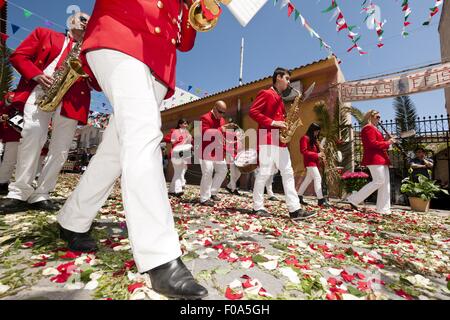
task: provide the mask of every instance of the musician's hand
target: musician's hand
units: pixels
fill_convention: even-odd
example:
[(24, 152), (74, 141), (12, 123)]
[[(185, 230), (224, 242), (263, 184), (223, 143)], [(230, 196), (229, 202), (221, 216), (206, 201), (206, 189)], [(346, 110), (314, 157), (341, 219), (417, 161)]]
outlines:
[(272, 124), (273, 127), (286, 129), (287, 127), (285, 122), (283, 121), (273, 121)]
[(394, 144), (398, 142), (396, 138), (394, 137), (392, 137), (388, 140), (390, 144)]
[(0, 122), (4, 122), (8, 120), (9, 118), (10, 117), (6, 114), (2, 114), (0, 118)]
[(37, 82), (44, 88), (48, 88), (53, 84), (54, 80), (55, 79), (51, 76), (45, 75), (46, 74), (43, 74), (36, 76), (32, 79)]
[(319, 158), (323, 158), (321, 159), (325, 158), (325, 153), (323, 152), (321, 152), (318, 154)]

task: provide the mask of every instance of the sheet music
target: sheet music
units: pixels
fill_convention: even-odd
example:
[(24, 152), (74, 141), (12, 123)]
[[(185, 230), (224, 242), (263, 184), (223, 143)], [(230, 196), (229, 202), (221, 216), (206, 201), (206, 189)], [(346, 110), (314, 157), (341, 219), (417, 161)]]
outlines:
[(266, 4), (268, 0), (232, 0), (232, 2), (227, 6), (231, 12), (243, 27), (245, 27), (256, 14), (262, 7), (262, 6)]

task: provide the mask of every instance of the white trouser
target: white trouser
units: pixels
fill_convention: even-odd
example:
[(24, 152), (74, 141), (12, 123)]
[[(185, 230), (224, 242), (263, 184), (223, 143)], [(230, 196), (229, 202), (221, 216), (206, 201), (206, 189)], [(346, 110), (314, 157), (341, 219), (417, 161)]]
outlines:
[(298, 195), (303, 196), (304, 193), (307, 188), (312, 181), (314, 181), (314, 188), (316, 195), (318, 199), (322, 199), (323, 197), (322, 188), (321, 186), (322, 180), (318, 167), (312, 167), (314, 166), (310, 167), (306, 167), (306, 171), (307, 171), (305, 178), (300, 186), (298, 191)]
[[(39, 85), (32, 92), (25, 105), (24, 112), (24, 127), (22, 131), (22, 137), (18, 148), (15, 181), (9, 185), (9, 192), (7, 197), (26, 201), (32, 203), (49, 199), (49, 194), (55, 187), (59, 173), (65, 162), (75, 133), (78, 121), (60, 115), (61, 105), (57, 108), (55, 112), (45, 112), (40, 110), (35, 104), (36, 95), (39, 90)], [(39, 158), (43, 147), (47, 139), (48, 127), (52, 119), (52, 135), (49, 147), (47, 162), (43, 168), (38, 180), (36, 190), (32, 186), (38, 167)]]
[(349, 196), (348, 201), (355, 205), (357, 205), (363, 201), (368, 197), (374, 192), (378, 190), (377, 196), (376, 211), (379, 213), (390, 213), (390, 180), (389, 169), (387, 165), (368, 165), (372, 178), (372, 181), (364, 186), (363, 188), (356, 193)]
[(4, 144), (6, 143), (1, 142), (0, 145), (0, 156), (3, 154), (4, 150)]
[(183, 190), (183, 186), (185, 185), (185, 181), (184, 176), (187, 169), (187, 162), (189, 161), (182, 159), (176, 159), (172, 158), (171, 161), (174, 169), (174, 173), (172, 179), (169, 189), (169, 192), (174, 193), (181, 193)]
[(39, 158), (39, 160), (36, 173), (35, 176), (38, 177), (39, 177), (42, 171), (44, 163), (46, 156), (42, 155)]
[(253, 192), (254, 210), (265, 210), (264, 205), (264, 189), (267, 182), (276, 169), (280, 170), (285, 196), (286, 202), (289, 212), (293, 212), (300, 209), (300, 205), (297, 193), (295, 187), (294, 175), (291, 163), (290, 154), (287, 147), (280, 147), (272, 145), (259, 145), (259, 165), (260, 167), (256, 176)]
[(225, 178), (227, 173), (227, 165), (225, 160), (220, 161), (216, 161), (200, 159), (200, 163), (202, 175), (200, 186), (200, 202), (204, 202), (210, 199), (211, 195), (216, 195), (221, 186), (221, 185)]
[(227, 186), (227, 187), (233, 191), (235, 191), (237, 187), (236, 185), (239, 178), (240, 178), (241, 174), (240, 170), (238, 168), (234, 163), (235, 162), (230, 162), (230, 180)]
[(166, 87), (154, 78), (148, 66), (136, 59), (121, 52), (107, 49), (100, 49), (87, 53), (87, 60), (95, 76), (113, 108), (114, 115), (110, 118), (109, 125), (103, 134), (103, 140), (76, 188), (59, 213), (58, 220), (61, 226), (72, 231), (82, 233), (88, 231), (97, 213), (108, 197), (117, 178), (121, 175), (121, 187), (129, 238), (134, 258), (139, 272), (144, 272), (175, 259), (181, 256), (181, 250), (168, 197), (161, 159), (162, 155), (160, 145), (163, 136), (160, 129), (161, 119), (159, 107), (167, 91)]
[(10, 183), (9, 182), (12, 176), (17, 160), (17, 154), (19, 143), (20, 142), (6, 142), (5, 145), (4, 149), (3, 160), (0, 166), (0, 183), (2, 184), (6, 183)]
[(274, 196), (273, 190), (272, 187), (273, 182), (274, 178), (274, 175), (271, 175), (267, 181), (265, 187), (266, 191), (268, 196), (270, 197)]

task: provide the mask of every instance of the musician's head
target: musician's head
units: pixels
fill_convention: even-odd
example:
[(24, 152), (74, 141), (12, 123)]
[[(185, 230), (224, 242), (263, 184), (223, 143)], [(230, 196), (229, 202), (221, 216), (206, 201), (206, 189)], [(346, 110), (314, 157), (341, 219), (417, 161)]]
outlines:
[(418, 147), (414, 150), (416, 158), (421, 159), (421, 160), (425, 158), (426, 154), (426, 153), (425, 149), (421, 147)]
[(227, 106), (225, 102), (221, 100), (220, 100), (216, 102), (212, 111), (216, 119), (221, 119), (225, 114), (227, 110)]
[(279, 67), (275, 69), (275, 70), (272, 77), (273, 85), (280, 92), (282, 92), (286, 90), (290, 84), (290, 78), (291, 74), (289, 70), (284, 68)]
[(377, 110), (371, 109), (364, 115), (364, 122), (371, 124), (375, 126), (380, 122), (381, 117), (380, 113)]
[(319, 136), (321, 128), (319, 124), (315, 123), (312, 123), (309, 127), (307, 131), (307, 135), (309, 136), (313, 136), (317, 138)]
[(83, 37), (90, 17), (88, 14), (81, 12), (76, 12), (76, 13), (72, 15), (69, 19), (68, 24), (69, 31), (74, 39), (76, 41), (80, 41)]
[(189, 123), (187, 119), (183, 118), (182, 118), (178, 121), (176, 129), (186, 129), (189, 125)]

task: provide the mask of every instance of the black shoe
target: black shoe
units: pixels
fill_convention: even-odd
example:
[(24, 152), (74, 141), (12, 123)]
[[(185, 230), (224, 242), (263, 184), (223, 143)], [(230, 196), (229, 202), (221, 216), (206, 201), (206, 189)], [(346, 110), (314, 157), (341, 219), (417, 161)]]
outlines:
[(209, 199), (203, 202), (200, 202), (200, 204), (204, 206), (208, 206), (213, 207), (215, 205), (214, 201), (213, 201)]
[(330, 203), (328, 203), (326, 198), (321, 198), (323, 199), (318, 199), (318, 206), (323, 206), (321, 207), (329, 208), (331, 207)]
[(8, 188), (9, 184), (7, 183), (1, 183), (0, 186), (0, 195), (7, 195), (9, 191)]
[(42, 200), (44, 201), (40, 201), (33, 203), (30, 204), (30, 207), (35, 210), (52, 211), (56, 211), (60, 209), (61, 208), (50, 200)]
[(263, 209), (259, 209), (261, 210), (253, 210), (253, 214), (258, 216), (261, 217), (269, 217), (272, 215), (269, 212)]
[(241, 196), (241, 194), (236, 188), (233, 192), (234, 195)]
[(177, 193), (169, 193), (169, 196), (173, 196), (179, 198), (183, 196), (184, 194), (184, 192), (181, 192)]
[(299, 195), (298, 197), (299, 197), (300, 204), (303, 205), (310, 205), (308, 203), (303, 200), (303, 196)]
[(63, 228), (63, 227), (59, 226), (60, 232), (60, 237), (64, 240), (68, 242), (68, 248), (73, 251), (89, 252), (93, 252), (98, 250), (98, 248), (95, 240), (90, 236), (89, 232), (83, 233), (77, 233)]
[(220, 198), (216, 195), (212, 195), (211, 198), (211, 200), (216, 201), (220, 201)]
[(231, 194), (234, 194), (234, 191), (230, 188), (228, 186), (224, 188)]
[(147, 272), (150, 277), (152, 285), (152, 289), (161, 294), (170, 298), (187, 299), (200, 299), (208, 295), (207, 289), (197, 283), (190, 272), (179, 257), (178, 258), (169, 262), (148, 271)]
[(268, 198), (268, 200), (275, 201), (280, 201), (280, 199), (275, 196), (272, 196)]
[(1, 201), (0, 206), (0, 213), (6, 214), (9, 213), (13, 213), (30, 210), (29, 205), (26, 201), (10, 198), (6, 198)]
[(358, 206), (354, 205), (354, 204), (347, 200), (347, 203), (350, 205), (353, 210), (359, 210)]
[(297, 210), (289, 213), (290, 218), (294, 221), (306, 219), (316, 215), (317, 213), (318, 212), (303, 211), (305, 210), (299, 209)]

